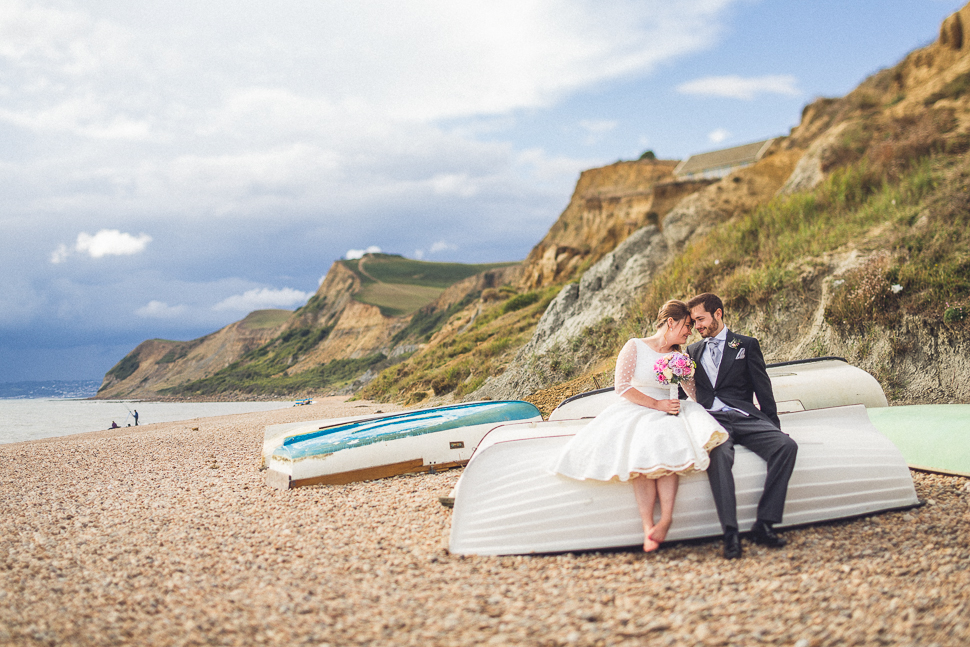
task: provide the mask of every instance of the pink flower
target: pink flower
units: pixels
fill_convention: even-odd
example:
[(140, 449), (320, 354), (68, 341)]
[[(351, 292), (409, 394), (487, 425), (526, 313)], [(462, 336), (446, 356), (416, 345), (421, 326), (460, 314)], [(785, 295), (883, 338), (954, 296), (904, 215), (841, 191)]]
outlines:
[(654, 366), (654, 371), (659, 383), (664, 385), (677, 384), (689, 380), (692, 376), (696, 367), (695, 363), (687, 356), (678, 352), (674, 352), (658, 359)]

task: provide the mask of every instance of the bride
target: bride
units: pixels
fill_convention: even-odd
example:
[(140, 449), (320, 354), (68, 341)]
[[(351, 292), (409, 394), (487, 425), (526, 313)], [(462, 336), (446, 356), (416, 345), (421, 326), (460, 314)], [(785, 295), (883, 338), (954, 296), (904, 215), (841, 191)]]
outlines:
[[(615, 390), (623, 399), (603, 411), (571, 439), (557, 459), (554, 472), (570, 478), (579, 479), (631, 481), (643, 526), (645, 551), (655, 551), (664, 540), (672, 522), (672, 515), (680, 474), (706, 470), (709, 464), (709, 451), (728, 439), (727, 433), (700, 404), (669, 398), (669, 388), (659, 383), (653, 368), (658, 359), (681, 348), (691, 334), (692, 322), (686, 303), (671, 299), (659, 310), (656, 333), (648, 337), (629, 339), (618, 355), (615, 372)], [(694, 383), (690, 380), (682, 385), (689, 396), (695, 398)], [(661, 519), (654, 524), (654, 509), (659, 494)]]

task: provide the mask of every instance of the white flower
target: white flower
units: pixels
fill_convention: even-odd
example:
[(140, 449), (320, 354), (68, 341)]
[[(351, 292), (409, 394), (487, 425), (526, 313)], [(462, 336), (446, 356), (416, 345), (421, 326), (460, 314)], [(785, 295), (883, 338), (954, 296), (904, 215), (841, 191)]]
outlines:
[(837, 287), (843, 284), (845, 281), (844, 279), (841, 279), (833, 281), (833, 286), (836, 287)]
[(894, 294), (898, 294), (903, 288), (903, 286), (899, 284), (894, 284), (891, 286), (891, 290)]

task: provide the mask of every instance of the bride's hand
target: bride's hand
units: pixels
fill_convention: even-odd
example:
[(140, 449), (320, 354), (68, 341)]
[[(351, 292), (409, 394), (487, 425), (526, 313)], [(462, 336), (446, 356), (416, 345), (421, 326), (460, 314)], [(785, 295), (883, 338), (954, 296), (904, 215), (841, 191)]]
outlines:
[(666, 399), (662, 400), (657, 400), (657, 409), (671, 415), (677, 415), (679, 412), (681, 404), (679, 399)]

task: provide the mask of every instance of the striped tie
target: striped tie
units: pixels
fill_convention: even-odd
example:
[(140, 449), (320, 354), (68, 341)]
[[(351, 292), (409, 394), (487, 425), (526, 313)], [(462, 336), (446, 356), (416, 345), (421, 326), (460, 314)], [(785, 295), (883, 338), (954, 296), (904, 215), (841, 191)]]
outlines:
[(709, 351), (715, 367), (719, 369), (721, 359), (720, 342), (717, 338), (710, 338), (706, 340), (708, 345), (708, 351)]

